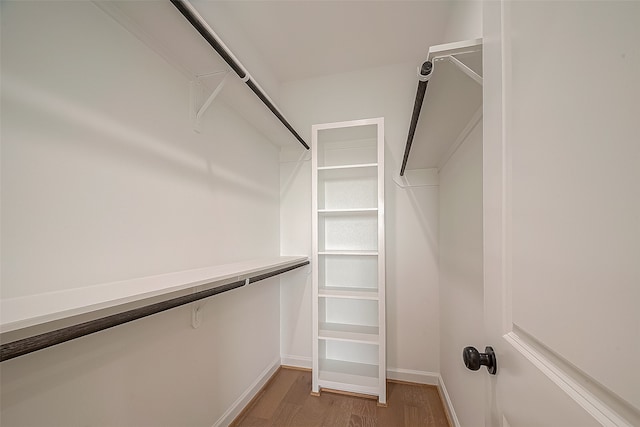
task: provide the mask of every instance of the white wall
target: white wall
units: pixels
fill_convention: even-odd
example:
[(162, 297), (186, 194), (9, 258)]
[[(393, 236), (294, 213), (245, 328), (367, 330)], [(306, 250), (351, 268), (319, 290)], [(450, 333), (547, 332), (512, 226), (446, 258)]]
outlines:
[(478, 38), (482, 37), (482, 0), (455, 0), (452, 5), (447, 22), (444, 39), (444, 43), (454, 42)]
[[(311, 257), (311, 172), (310, 151), (304, 151), (295, 147), (295, 149), (283, 150), (280, 157), (280, 187), (281, 191), (280, 206), (280, 232), (281, 254), (286, 255), (302, 254)], [(281, 277), (281, 290), (280, 294), (281, 308), (281, 352), (283, 364), (311, 368), (311, 304), (312, 300), (311, 287), (311, 266)]]
[(471, 345), (484, 352), (483, 305), (483, 232), (482, 203), (482, 125), (478, 124), (463, 143), (440, 171), (439, 177), (440, 193), (439, 206), (440, 212), (439, 235), (440, 250), (439, 255), (440, 285), (440, 372), (461, 426), (478, 426), (484, 418), (484, 401), (481, 397), (484, 389), (484, 371), (473, 372), (466, 369), (461, 357), (463, 348)]
[[(481, 397), (484, 390), (483, 373), (467, 371), (462, 360), (462, 351), (464, 347), (473, 345), (482, 352), (485, 346), (483, 324), (483, 263), (482, 194), (482, 125), (478, 124), (439, 173), (440, 198), (439, 203), (440, 220), (439, 227), (440, 256), (439, 263), (440, 341), (440, 373), (460, 426), (481, 426), (484, 421), (484, 402)], [(476, 0), (454, 2), (449, 16), (444, 38), (446, 43), (478, 38), (482, 37), (482, 1)]]
[(225, 44), (251, 75), (252, 80), (258, 82), (263, 89), (276, 104), (279, 100), (279, 82), (268, 65), (263, 55), (251, 42), (242, 28), (243, 23), (238, 21), (229, 8), (225, 1), (192, 0), (191, 3), (221, 39)]
[[(279, 254), (279, 151), (224, 105), (216, 103), (206, 114), (202, 134), (193, 133), (188, 118), (188, 81), (90, 2), (2, 2), (2, 297), (26, 295)], [(96, 425), (213, 425), (266, 368), (279, 361), (279, 279), (273, 279), (210, 299), (205, 305), (203, 324), (197, 331), (190, 327), (190, 307), (180, 308), (2, 363), (1, 425), (77, 426)]]
[[(401, 189), (392, 181), (392, 175), (399, 172), (416, 90), (415, 64), (401, 64), (384, 67), (283, 84), (281, 90), (281, 104), (290, 112), (288, 118), (310, 141), (311, 124), (383, 116), (385, 120), (385, 155), (387, 303), (387, 365), (391, 375), (414, 380), (433, 380), (431, 373), (439, 371), (439, 348), (437, 265), (437, 187)], [(282, 205), (281, 210), (281, 246), (284, 253), (310, 253), (311, 217), (311, 168), (308, 160), (294, 161), (302, 151), (283, 153), (282, 158), (287, 161), (281, 164)], [(311, 281), (307, 279), (304, 290), (284, 279), (282, 287), (281, 308), (283, 318), (299, 320), (295, 331), (288, 330), (285, 324), (282, 331), (282, 354), (295, 360), (309, 361), (311, 357)]]

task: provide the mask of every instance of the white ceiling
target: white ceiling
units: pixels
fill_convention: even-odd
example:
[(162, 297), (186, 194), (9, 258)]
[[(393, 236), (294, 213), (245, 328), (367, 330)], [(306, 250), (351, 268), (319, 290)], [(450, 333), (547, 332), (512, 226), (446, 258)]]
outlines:
[(235, 1), (211, 2), (198, 2), (198, 10), (207, 21), (222, 7), (241, 29), (249, 41), (259, 51), (279, 82), (284, 82), (402, 62), (415, 62), (416, 66), (426, 57), (429, 46), (444, 42), (443, 37), (453, 0), (439, 0), (402, 1), (398, 0), (372, 1), (330, 1), (326, 0), (306, 1)]

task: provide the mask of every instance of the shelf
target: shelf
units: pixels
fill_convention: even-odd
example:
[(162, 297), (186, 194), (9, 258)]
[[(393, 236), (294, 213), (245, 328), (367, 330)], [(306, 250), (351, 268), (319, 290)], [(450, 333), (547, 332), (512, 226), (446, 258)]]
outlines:
[(379, 344), (379, 327), (331, 323), (320, 323), (319, 326), (318, 339), (346, 341), (373, 344)]
[(318, 264), (316, 270), (318, 274), (318, 290), (321, 291), (324, 289), (328, 290), (342, 288), (346, 290), (354, 290), (358, 288), (365, 290), (378, 289), (379, 280), (378, 271), (378, 257), (368, 256), (338, 256), (324, 255), (318, 258)]
[(313, 125), (312, 130), (317, 137), (318, 146), (316, 159), (318, 169), (343, 168), (375, 166), (378, 161), (377, 149), (378, 145), (378, 125), (375, 119), (369, 120), (324, 124), (326, 125)]
[(360, 288), (338, 287), (330, 287), (328, 288), (319, 288), (318, 297), (323, 298), (339, 298), (352, 299), (375, 300), (379, 299), (377, 288)]
[[(338, 325), (352, 325), (365, 328), (368, 333), (372, 331), (366, 328), (375, 327), (377, 335), (377, 329), (380, 324), (379, 313), (378, 300), (369, 299), (339, 298), (327, 297), (318, 299), (318, 319), (319, 325), (327, 324)], [(365, 330), (361, 330), (360, 333), (365, 333)], [(356, 330), (349, 330), (353, 332)]]
[(378, 256), (378, 251), (360, 251), (352, 250), (354, 251), (344, 250), (336, 251), (324, 251), (318, 252), (318, 255), (339, 256)]
[(351, 167), (349, 168), (334, 168), (319, 170), (317, 174), (317, 210), (367, 209), (377, 208), (378, 198), (378, 169), (374, 167)]
[(319, 209), (317, 214), (326, 215), (342, 215), (355, 214), (353, 215), (362, 214), (370, 214), (374, 215), (377, 214), (378, 210), (377, 208), (356, 208), (354, 209)]
[(482, 118), (482, 39), (466, 41), (430, 47), (427, 59), (434, 64), (433, 72), (428, 84), (415, 134), (406, 167), (407, 170), (441, 168)]
[(323, 388), (342, 390), (357, 393), (378, 395), (379, 391), (379, 380), (378, 375), (379, 369), (377, 365), (366, 364), (327, 359), (319, 359), (319, 386)]
[(366, 163), (364, 164), (356, 164), (342, 165), (334, 166), (318, 167), (317, 170), (320, 171), (343, 170), (348, 169), (375, 168), (377, 168), (378, 164), (376, 163)]
[(179, 293), (190, 293), (196, 290), (205, 290), (233, 281), (241, 280), (271, 271), (296, 265), (309, 260), (306, 256), (287, 256), (251, 260), (234, 263), (140, 278), (54, 292), (0, 300), (0, 333), (5, 333), (19, 330), (77, 316), (84, 315), (107, 309), (116, 309), (130, 304), (163, 297), (172, 297)]
[(376, 212), (368, 212), (364, 214), (358, 214), (354, 213), (338, 215), (321, 215), (318, 221), (318, 250), (322, 252), (343, 251), (376, 251), (378, 248), (378, 216)]

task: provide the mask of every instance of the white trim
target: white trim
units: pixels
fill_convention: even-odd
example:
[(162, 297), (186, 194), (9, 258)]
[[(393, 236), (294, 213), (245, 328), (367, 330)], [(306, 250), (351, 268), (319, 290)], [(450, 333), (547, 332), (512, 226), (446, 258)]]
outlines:
[(318, 308), (318, 295), (319, 281), (317, 269), (319, 259), (318, 246), (319, 239), (318, 234), (318, 228), (319, 220), (317, 212), (318, 208), (318, 134), (317, 125), (312, 125), (312, 138), (311, 149), (312, 153), (311, 160), (311, 170), (312, 190), (311, 194), (312, 204), (312, 274), (312, 374), (312, 393), (316, 394), (320, 393), (319, 378), (319, 364), (318, 321), (319, 317)]
[(312, 369), (312, 357), (291, 355), (281, 355), (281, 365), (285, 366), (296, 367), (294, 368)]
[(242, 394), (236, 400), (213, 425), (213, 427), (228, 426), (241, 412), (264, 386), (267, 382), (275, 373), (279, 369), (281, 361), (280, 356), (272, 362)]
[(373, 124), (377, 124), (377, 146), (378, 152), (377, 157), (378, 169), (377, 173), (378, 199), (377, 203), (378, 213), (378, 257), (377, 261), (378, 265), (378, 335), (379, 342), (378, 347), (378, 369), (379, 383), (378, 402), (383, 405), (387, 403), (386, 369), (387, 371), (386, 350), (386, 260), (385, 248), (386, 250), (385, 237), (385, 175), (384, 171), (385, 145), (385, 135), (384, 118), (372, 119)]
[(632, 425), (621, 417), (605, 403), (599, 399), (592, 393), (569, 375), (560, 367), (547, 357), (526, 342), (514, 332), (510, 332), (502, 336), (516, 351), (524, 356), (528, 360), (542, 373), (561, 389), (565, 393), (600, 423), (604, 426), (619, 427), (631, 427)]
[(442, 377), (438, 374), (438, 385), (441, 391), (445, 401), (445, 410), (448, 412), (449, 418), (455, 427), (461, 427), (460, 423), (455, 412), (451, 399), (448, 393)]
[(438, 373), (423, 371), (413, 370), (398, 368), (387, 368), (387, 379), (394, 380), (404, 381), (421, 384), (438, 385), (440, 376)]

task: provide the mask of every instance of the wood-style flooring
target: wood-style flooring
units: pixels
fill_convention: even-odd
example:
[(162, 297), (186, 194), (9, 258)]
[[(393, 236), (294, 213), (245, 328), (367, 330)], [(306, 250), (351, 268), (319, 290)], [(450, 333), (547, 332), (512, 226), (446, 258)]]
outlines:
[(450, 427), (436, 386), (390, 382), (387, 385), (387, 407), (377, 407), (377, 400), (325, 392), (318, 396), (311, 396), (311, 372), (282, 367), (266, 386), (231, 425), (237, 427), (290, 426), (301, 427), (305, 426), (356, 427), (400, 427), (405, 426)]

